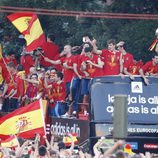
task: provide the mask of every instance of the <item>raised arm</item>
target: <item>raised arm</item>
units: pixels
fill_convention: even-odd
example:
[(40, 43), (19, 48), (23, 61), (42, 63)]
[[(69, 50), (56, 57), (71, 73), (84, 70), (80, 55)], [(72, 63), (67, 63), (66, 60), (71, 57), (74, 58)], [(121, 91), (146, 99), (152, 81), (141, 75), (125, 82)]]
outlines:
[(55, 65), (57, 65), (61, 64), (61, 61), (59, 60), (52, 60), (46, 57), (44, 59), (45, 61)]
[(142, 68), (141, 70), (140, 68), (139, 72), (144, 81), (146, 85), (149, 85), (149, 81), (146, 77)]

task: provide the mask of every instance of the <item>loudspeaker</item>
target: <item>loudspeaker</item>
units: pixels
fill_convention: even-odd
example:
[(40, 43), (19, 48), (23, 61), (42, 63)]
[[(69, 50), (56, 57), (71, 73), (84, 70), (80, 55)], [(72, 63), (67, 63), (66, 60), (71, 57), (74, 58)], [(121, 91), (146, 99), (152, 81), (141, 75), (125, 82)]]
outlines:
[(114, 106), (113, 121), (113, 128), (114, 126), (113, 133), (113, 137), (119, 139), (123, 139), (127, 137), (127, 120), (128, 122), (127, 108), (128, 104), (127, 99), (127, 95), (126, 95), (119, 94), (114, 96)]

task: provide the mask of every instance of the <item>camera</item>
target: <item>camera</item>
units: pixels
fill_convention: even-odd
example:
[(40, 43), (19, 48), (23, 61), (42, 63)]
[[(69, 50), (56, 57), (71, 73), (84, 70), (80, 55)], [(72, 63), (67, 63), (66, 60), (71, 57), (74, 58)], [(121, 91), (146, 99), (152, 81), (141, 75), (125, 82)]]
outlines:
[(86, 41), (86, 37), (83, 37), (82, 41), (85, 43)]

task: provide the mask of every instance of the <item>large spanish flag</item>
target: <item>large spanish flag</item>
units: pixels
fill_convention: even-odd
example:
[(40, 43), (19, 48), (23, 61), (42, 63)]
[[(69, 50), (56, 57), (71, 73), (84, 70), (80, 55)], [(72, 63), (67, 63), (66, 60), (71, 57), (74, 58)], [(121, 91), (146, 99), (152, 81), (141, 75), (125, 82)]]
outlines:
[(13, 24), (23, 35), (26, 41), (26, 51), (28, 52), (32, 51), (38, 47), (40, 47), (45, 41), (45, 37), (39, 20), (36, 14), (32, 13), (15, 13), (8, 16), (7, 17)]
[(17, 137), (27, 138), (31, 138), (35, 137), (35, 134), (38, 133), (41, 135), (44, 135), (45, 133), (45, 127), (44, 114), (42, 100), (39, 100), (16, 110), (12, 112), (1, 118), (0, 119), (0, 138), (3, 139), (7, 139), (10, 135), (14, 135), (16, 134), (19, 136)]

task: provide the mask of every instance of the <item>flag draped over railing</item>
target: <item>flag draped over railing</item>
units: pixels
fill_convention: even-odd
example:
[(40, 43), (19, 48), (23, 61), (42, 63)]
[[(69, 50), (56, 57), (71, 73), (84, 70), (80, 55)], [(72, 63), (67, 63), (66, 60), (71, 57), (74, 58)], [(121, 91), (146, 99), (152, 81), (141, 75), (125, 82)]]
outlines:
[(36, 14), (32, 13), (15, 13), (7, 16), (7, 17), (12, 23), (20, 32), (24, 37), (24, 38), (26, 41), (26, 50), (27, 52), (31, 52), (32, 51), (38, 47), (40, 47), (45, 41), (45, 36), (43, 31), (39, 20)]

